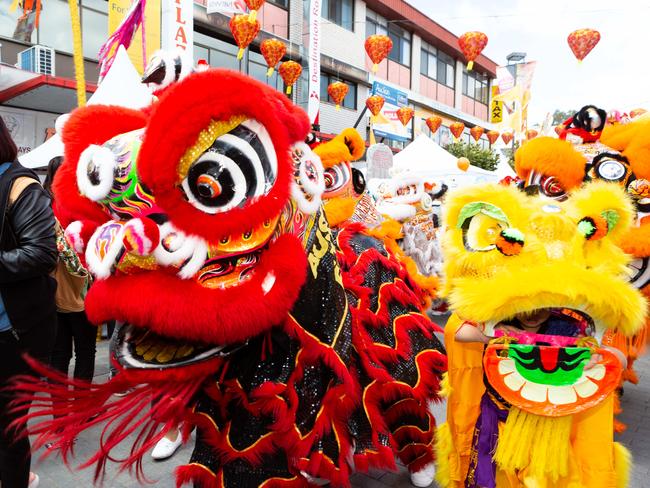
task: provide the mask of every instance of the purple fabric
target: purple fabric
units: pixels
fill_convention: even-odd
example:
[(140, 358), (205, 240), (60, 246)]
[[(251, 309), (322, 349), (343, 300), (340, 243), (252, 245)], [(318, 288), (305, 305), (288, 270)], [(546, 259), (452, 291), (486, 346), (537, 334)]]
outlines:
[(496, 471), (496, 465), (493, 460), (493, 455), (495, 451), (498, 438), (498, 423), (506, 420), (508, 413), (508, 409), (500, 409), (492, 400), (486, 391), (481, 400), (480, 412), (475, 429), (472, 449), (473, 453), (469, 474), (465, 484), (467, 488), (496, 488), (496, 483), (495, 479)]
[(111, 67), (119, 46), (123, 46), (128, 49), (134, 37), (138, 27), (141, 27), (143, 55), (143, 63), (146, 64), (145, 32), (144, 23), (144, 19), (146, 4), (146, 0), (135, 0), (125, 17), (116, 30), (109, 37), (106, 42), (102, 45), (98, 54), (98, 59), (100, 66), (100, 78), (103, 78)]

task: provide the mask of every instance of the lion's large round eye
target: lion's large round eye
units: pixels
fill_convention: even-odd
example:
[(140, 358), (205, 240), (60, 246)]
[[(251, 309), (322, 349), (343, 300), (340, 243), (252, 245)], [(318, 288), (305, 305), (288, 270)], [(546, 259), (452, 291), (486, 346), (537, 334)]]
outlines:
[(463, 229), (463, 239), (466, 249), (472, 251), (488, 251), (494, 249), (498, 238), (502, 230), (508, 227), (506, 224), (482, 213), (478, 213), (472, 217), (466, 224)]
[(627, 173), (627, 168), (624, 163), (618, 160), (610, 158), (603, 158), (598, 161), (594, 168), (594, 170), (597, 176), (602, 179), (615, 182), (622, 181), (625, 177)]
[(274, 185), (277, 174), (277, 159), (270, 136), (262, 125), (252, 120), (248, 120), (229, 132), (217, 138), (210, 148), (205, 152), (191, 165), (185, 178), (182, 183), (182, 188), (189, 202), (198, 209), (207, 213), (225, 212), (237, 207), (243, 207), (248, 201), (267, 194)]
[(351, 177), (349, 168), (346, 163), (341, 163), (329, 168), (326, 168), (324, 172), (325, 188), (326, 192), (332, 192), (338, 190), (348, 183)]
[(81, 194), (94, 201), (100, 201), (107, 198), (112, 188), (115, 179), (116, 159), (111, 150), (104, 146), (91, 145), (81, 153), (77, 166), (77, 183)]
[(352, 176), (353, 186), (356, 193), (360, 195), (365, 191), (366, 187), (366, 183), (365, 178), (362, 172), (356, 168), (352, 168)]
[(555, 176), (546, 176), (541, 179), (540, 184), (540, 189), (543, 194), (549, 197), (554, 198), (559, 198), (565, 195), (566, 191), (558, 180)]

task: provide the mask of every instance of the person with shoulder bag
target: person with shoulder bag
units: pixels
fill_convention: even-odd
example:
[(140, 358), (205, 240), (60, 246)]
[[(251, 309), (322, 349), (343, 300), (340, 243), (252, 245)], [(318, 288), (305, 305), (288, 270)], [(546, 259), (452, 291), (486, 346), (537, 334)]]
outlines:
[(35, 488), (38, 484), (38, 476), (30, 472), (30, 444), (24, 426), (8, 428), (17, 417), (9, 405), (16, 395), (8, 388), (14, 375), (27, 374), (31, 371), (22, 356), (23, 352), (43, 363), (48, 363), (56, 329), (56, 314), (55, 299), (56, 283), (50, 275), (57, 262), (57, 251), (55, 239), (55, 221), (48, 194), (42, 187), (35, 173), (21, 165), (17, 160), (17, 149), (4, 122), (0, 119), (0, 481), (3, 488)]

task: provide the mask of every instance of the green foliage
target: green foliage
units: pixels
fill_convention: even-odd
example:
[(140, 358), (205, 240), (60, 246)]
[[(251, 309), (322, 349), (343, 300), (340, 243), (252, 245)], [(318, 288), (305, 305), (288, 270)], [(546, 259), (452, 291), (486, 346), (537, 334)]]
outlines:
[(514, 170), (515, 168), (515, 164), (514, 155), (519, 147), (520, 147), (520, 143), (515, 141), (514, 145), (514, 149), (512, 145), (510, 145), (506, 148), (503, 149), (503, 153), (508, 159), (508, 163)]
[(572, 116), (574, 115), (575, 111), (567, 111), (555, 110), (553, 114), (552, 125), (555, 126), (561, 124), (566, 120)]
[(461, 157), (465, 157), (469, 160), (471, 165), (490, 171), (496, 170), (499, 161), (499, 157), (492, 149), (483, 149), (479, 144), (473, 143), (458, 142), (449, 144), (444, 148), (453, 155), (459, 158)]

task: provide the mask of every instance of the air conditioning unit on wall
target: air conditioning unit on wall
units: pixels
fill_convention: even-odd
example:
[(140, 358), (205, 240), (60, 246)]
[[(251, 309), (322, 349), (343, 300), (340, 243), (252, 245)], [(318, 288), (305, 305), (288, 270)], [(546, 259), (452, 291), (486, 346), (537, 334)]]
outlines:
[(27, 49), (18, 53), (18, 67), (24, 70), (46, 75), (55, 75), (55, 50), (46, 46), (35, 45)]

